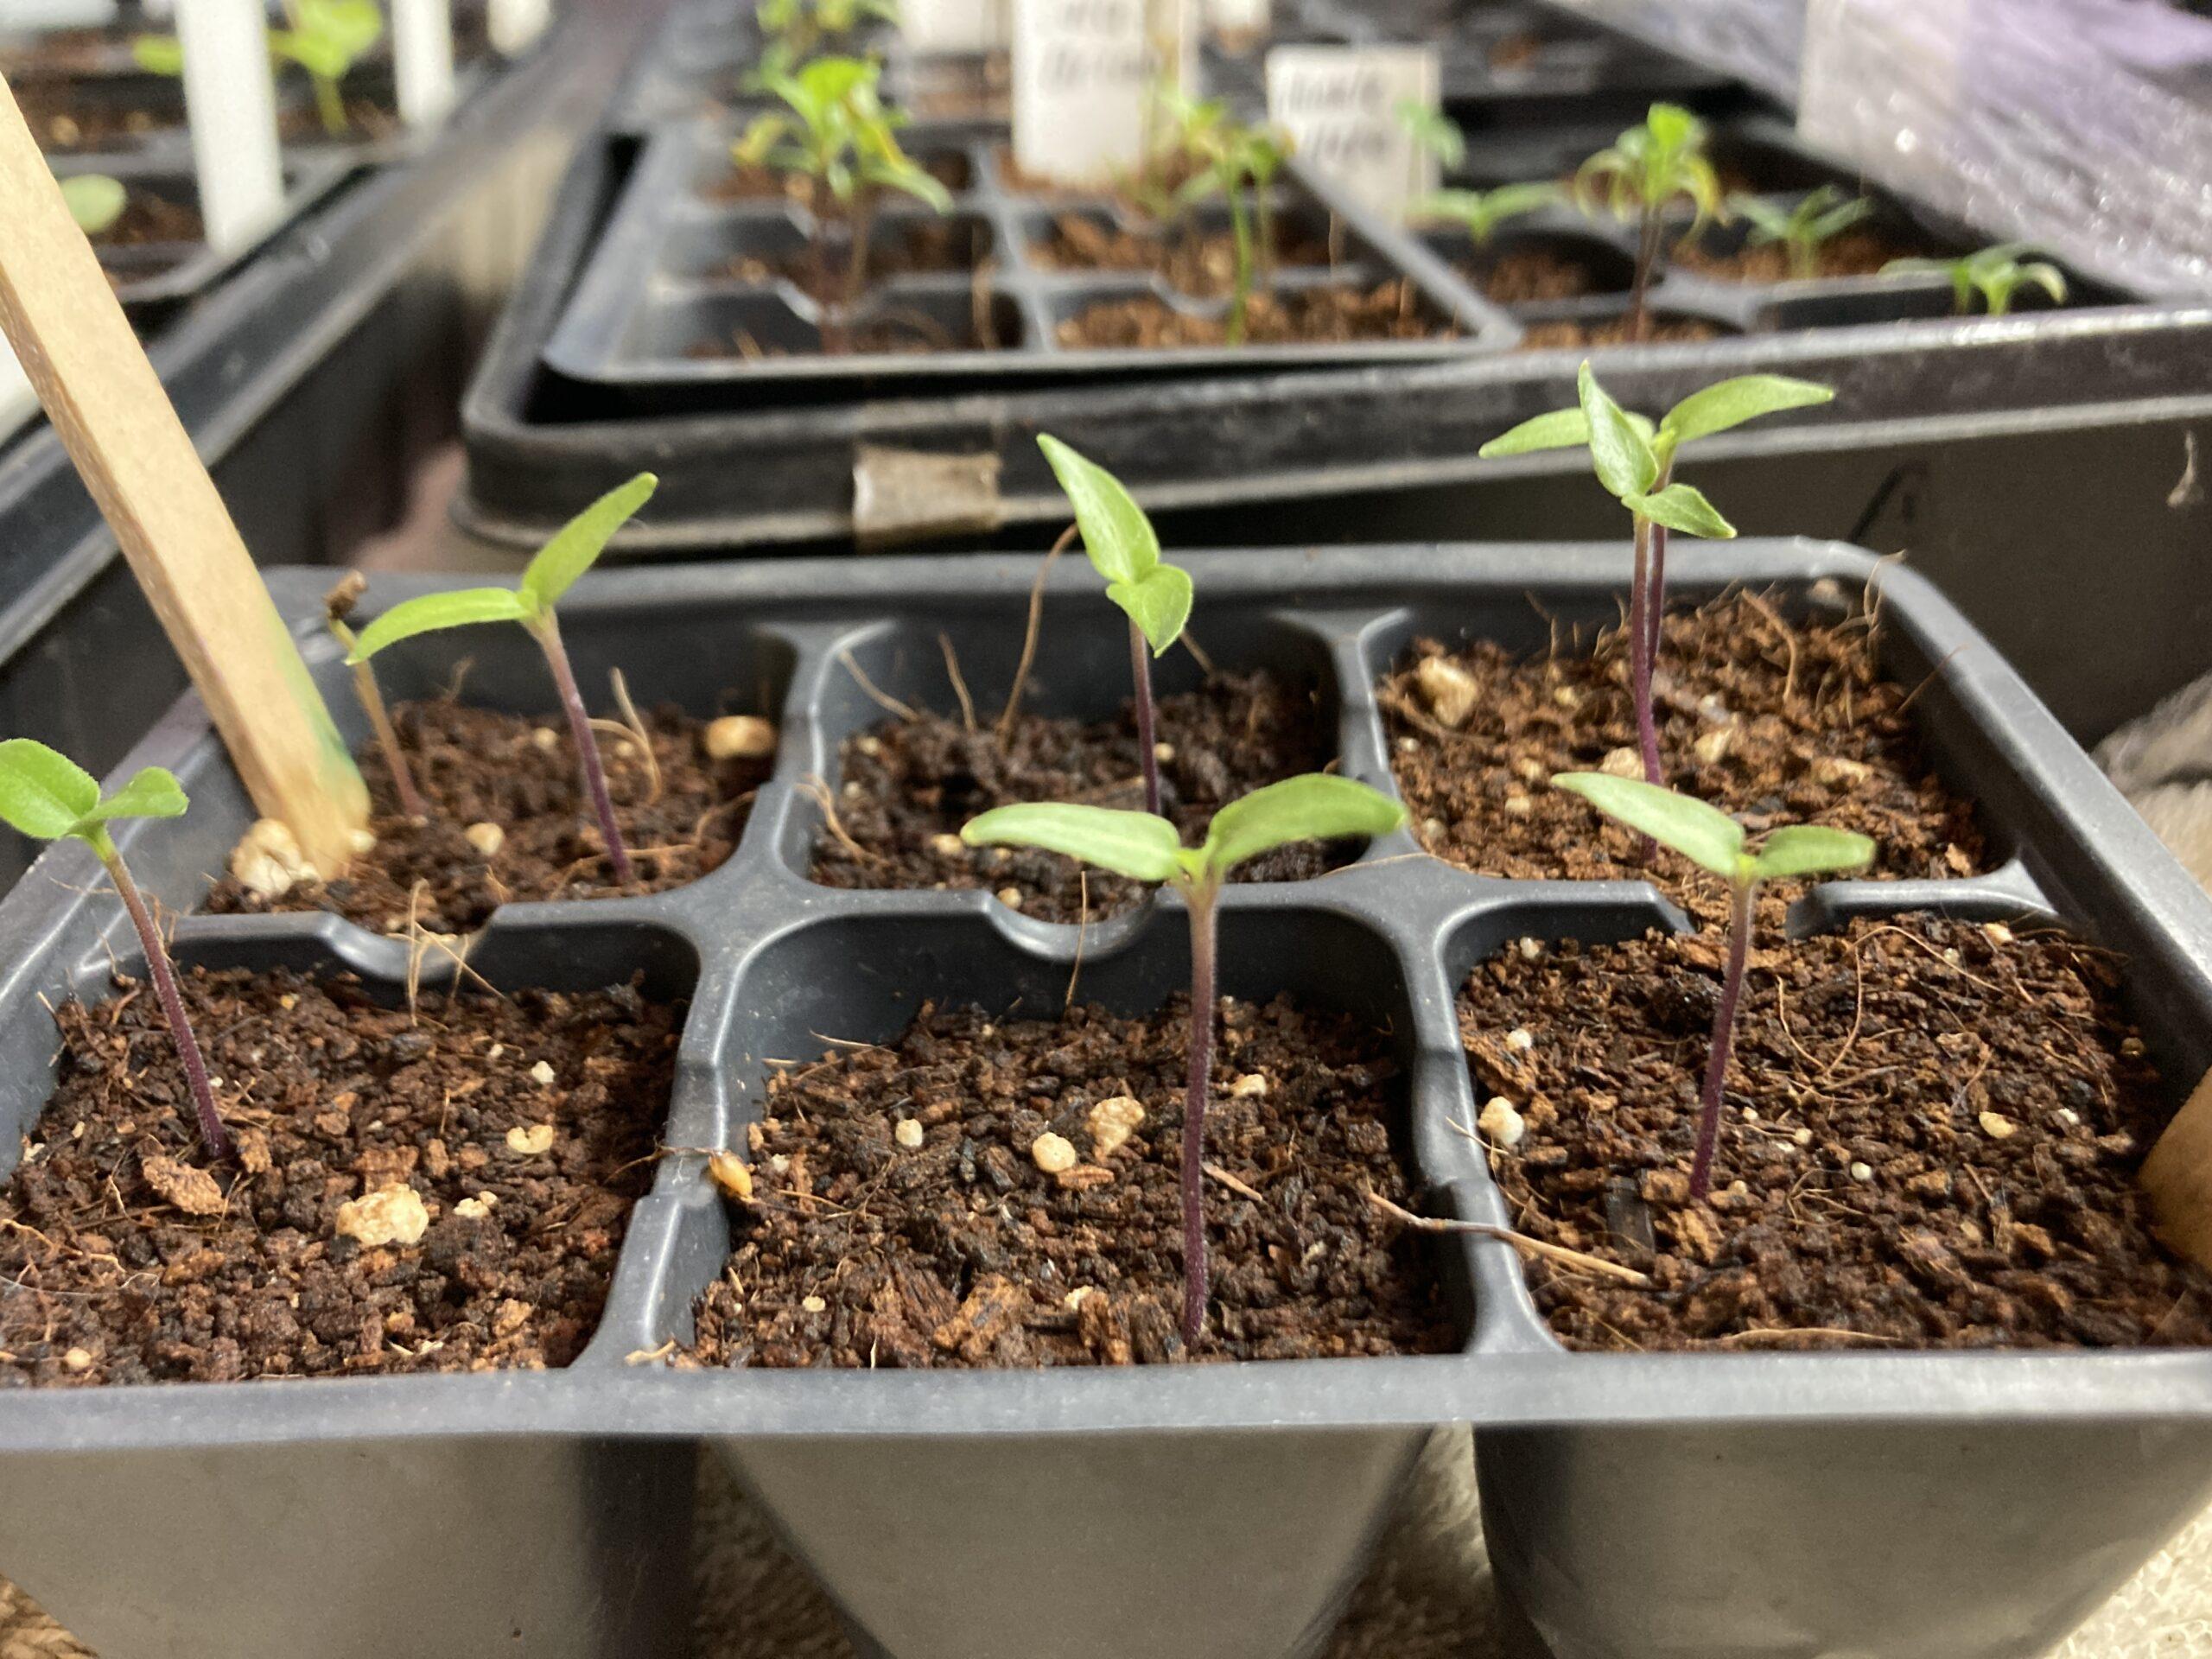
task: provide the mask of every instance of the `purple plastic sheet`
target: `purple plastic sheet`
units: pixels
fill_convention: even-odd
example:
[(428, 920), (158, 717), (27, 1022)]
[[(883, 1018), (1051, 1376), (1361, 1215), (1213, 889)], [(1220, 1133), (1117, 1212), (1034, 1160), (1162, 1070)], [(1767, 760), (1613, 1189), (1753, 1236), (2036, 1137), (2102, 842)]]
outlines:
[(2212, 293), (2212, 23), (2154, 0), (1553, 0), (1562, 8), (1721, 70), (1796, 105), (1807, 138), (1858, 163), (1872, 178), (2007, 239), (2029, 240), (2093, 274), (2158, 297)]

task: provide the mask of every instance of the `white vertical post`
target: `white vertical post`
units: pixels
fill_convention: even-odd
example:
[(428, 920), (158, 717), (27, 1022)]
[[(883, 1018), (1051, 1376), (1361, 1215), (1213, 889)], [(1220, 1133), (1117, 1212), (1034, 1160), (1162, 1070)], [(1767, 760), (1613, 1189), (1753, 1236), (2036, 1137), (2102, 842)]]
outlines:
[(189, 134), (207, 243), (218, 252), (231, 252), (258, 238), (281, 215), (283, 188), (273, 83), (262, 0), (175, 0)]
[(436, 125), (450, 111), (455, 99), (452, 21), (449, 0), (390, 0), (398, 110), (404, 124), (413, 130)]
[(488, 0), (487, 30), (492, 48), (503, 57), (516, 57), (529, 49), (543, 33), (550, 19), (549, 0)]

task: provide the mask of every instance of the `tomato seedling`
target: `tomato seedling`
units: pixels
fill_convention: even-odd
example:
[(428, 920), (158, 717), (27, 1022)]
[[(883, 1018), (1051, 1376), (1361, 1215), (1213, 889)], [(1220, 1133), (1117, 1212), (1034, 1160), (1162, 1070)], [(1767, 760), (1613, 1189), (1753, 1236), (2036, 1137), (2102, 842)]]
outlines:
[(99, 174), (81, 174), (56, 179), (73, 221), (87, 238), (97, 238), (114, 226), (126, 208), (128, 199), (126, 188), (114, 177)]
[(1652, 696), (1665, 606), (1665, 537), (1669, 530), (1710, 539), (1732, 539), (1737, 532), (1700, 492), (1671, 478), (1679, 446), (1766, 415), (1832, 401), (1833, 389), (1812, 382), (1766, 374), (1734, 378), (1702, 389), (1679, 402), (1656, 423), (1624, 410), (1601, 387), (1586, 359), (1577, 377), (1580, 406), (1534, 417), (1483, 445), (1478, 454), (1488, 458), (1586, 445), (1599, 482), (1631, 513), (1634, 556), (1630, 607), (1631, 684), (1639, 745), (1647, 783), (1663, 782)]
[(1147, 812), (1157, 815), (1162, 808), (1150, 662), (1167, 651), (1180, 636), (1192, 607), (1193, 587), (1188, 573), (1161, 560), (1158, 537), (1148, 519), (1118, 480), (1053, 436), (1040, 434), (1039, 444), (1071, 505), (1090, 562), (1107, 582), (1106, 594), (1128, 618), (1134, 704)]
[(1729, 882), (1732, 899), (1726, 963), (1701, 1090), (1700, 1121), (1688, 1191), (1694, 1202), (1707, 1197), (1717, 1147), (1726, 1077), (1748, 962), (1758, 887), (1767, 880), (1862, 869), (1873, 860), (1875, 843), (1864, 835), (1819, 826), (1792, 824), (1764, 834), (1756, 852), (1747, 851), (1745, 829), (1727, 814), (1700, 800), (1663, 788), (1593, 772), (1555, 775), (1554, 784), (1581, 796), (1604, 814), (1671, 849)]
[(99, 858), (136, 931), (188, 1087), (201, 1139), (210, 1157), (223, 1161), (232, 1157), (232, 1145), (215, 1104), (204, 1060), (188, 1020), (162, 937), (107, 828), (111, 822), (134, 818), (176, 818), (185, 814), (189, 802), (173, 774), (159, 767), (143, 768), (113, 794), (103, 795), (97, 779), (59, 752), (32, 740), (17, 738), (0, 742), (0, 818), (27, 836), (46, 841), (73, 839), (84, 842)]
[(404, 601), (376, 617), (359, 632), (346, 658), (350, 665), (364, 665), (378, 652), (406, 638), (455, 627), (500, 621), (518, 622), (542, 649), (569, 722), (583, 783), (618, 886), (628, 886), (635, 878), (634, 867), (620, 833), (595, 736), (560, 633), (555, 605), (599, 557), (615, 532), (643, 506), (658, 486), (654, 474), (642, 474), (597, 499), (556, 533), (531, 561), (517, 588), (486, 587), (428, 594)]
[(1137, 881), (1168, 887), (1183, 896), (1189, 917), (1192, 970), (1188, 1072), (1180, 1158), (1185, 1275), (1182, 1332), (1186, 1345), (1195, 1345), (1202, 1334), (1210, 1291), (1203, 1208), (1205, 1116), (1208, 1106), (1216, 995), (1216, 913), (1222, 885), (1236, 865), (1281, 846), (1300, 841), (1378, 836), (1399, 827), (1406, 819), (1403, 807), (1365, 785), (1329, 774), (1309, 774), (1268, 785), (1219, 809), (1200, 848), (1184, 848), (1175, 825), (1155, 815), (1071, 804), (1034, 804), (1003, 807), (984, 813), (963, 827), (962, 838), (970, 847), (1013, 845), (1057, 852)]
[[(353, 67), (384, 35), (384, 19), (375, 0), (283, 0), (284, 27), (270, 27), (266, 38), (272, 60), (296, 64), (308, 74), (314, 90), (319, 119), (329, 137), (344, 137), (351, 128), (341, 84)], [(153, 73), (173, 76), (183, 73), (181, 42), (173, 35), (147, 35), (133, 40), (133, 56), (139, 67)]]
[(1787, 207), (1753, 194), (1732, 197), (1731, 207), (1750, 223), (1746, 240), (1751, 246), (1777, 245), (1783, 249), (1791, 278), (1809, 281), (1818, 276), (1821, 250), (1840, 234), (1862, 222), (1874, 212), (1874, 203), (1866, 197), (1847, 198), (1836, 186), (1826, 183)]
[[(909, 195), (942, 213), (950, 211), (951, 197), (945, 187), (904, 151), (895, 132), (904, 118), (885, 108), (880, 94), (880, 63), (845, 57), (822, 57), (789, 73), (769, 73), (763, 85), (787, 107), (755, 117), (733, 147), (733, 158), (741, 168), (767, 167), (805, 181), (812, 221), (809, 245), (818, 295), (825, 305), (823, 350), (841, 353), (849, 344), (848, 317), (865, 290), (874, 223), (881, 194), (887, 191)], [(848, 241), (842, 287), (831, 279), (830, 232), (839, 226)]]
[(1224, 340), (1231, 347), (1242, 344), (1246, 337), (1251, 301), (1262, 276), (1272, 273), (1276, 250), (1272, 186), (1290, 151), (1290, 136), (1274, 126), (1238, 121), (1224, 99), (1195, 103), (1170, 97), (1177, 114), (1177, 144), (1193, 170), (1175, 194), (1174, 204), (1179, 212), (1219, 194), (1228, 209), (1233, 255), (1232, 299)]
[(1694, 215), (1688, 234), (1694, 235), (1710, 219), (1727, 218), (1719, 181), (1707, 153), (1707, 129), (1702, 121), (1679, 105), (1661, 102), (1650, 105), (1645, 122), (1622, 132), (1616, 143), (1584, 161), (1574, 177), (1574, 194), (1587, 213), (1601, 204), (1618, 220), (1641, 224), (1628, 315), (1630, 341), (1645, 340), (1649, 327), (1648, 293), (1662, 264), (1664, 219), (1672, 203), (1688, 201)]
[(1883, 276), (1942, 276), (1953, 285), (1955, 315), (1966, 315), (1972, 312), (1974, 299), (1979, 294), (1989, 316), (2006, 315), (2018, 290), (2030, 285), (2043, 289), (2055, 303), (2064, 303), (2069, 289), (2063, 272), (2046, 261), (2020, 259), (2031, 245), (2015, 243), (1994, 245), (1956, 258), (1908, 258), (1893, 260), (1883, 268)]
[(1562, 200), (1564, 193), (1554, 183), (1512, 183), (1488, 191), (1450, 189), (1433, 192), (1414, 204), (1415, 215), (1447, 220), (1464, 227), (1473, 246), (1485, 247), (1503, 222), (1533, 213)]

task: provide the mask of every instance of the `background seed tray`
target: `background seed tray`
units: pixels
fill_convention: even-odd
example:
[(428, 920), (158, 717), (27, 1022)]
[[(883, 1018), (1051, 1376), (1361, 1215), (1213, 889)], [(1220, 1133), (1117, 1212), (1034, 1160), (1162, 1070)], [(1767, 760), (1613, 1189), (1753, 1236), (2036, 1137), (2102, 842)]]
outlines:
[[(1065, 343), (1062, 333), (1091, 305), (1148, 298), (1171, 310), (1225, 317), (1228, 296), (1192, 297), (1157, 274), (1052, 269), (1038, 256), (1058, 214), (1077, 214), (1103, 228), (1139, 224), (1109, 194), (1022, 189), (1010, 175), (1003, 128), (917, 126), (905, 136), (909, 150), (955, 191), (952, 212), (941, 221), (926, 208), (886, 203), (874, 245), (891, 255), (944, 231), (943, 269), (883, 278), (855, 312), (855, 327), (893, 327), (944, 349), (823, 353), (823, 307), (779, 268), (804, 251), (808, 213), (784, 195), (734, 202), (715, 199), (732, 174), (730, 128), (666, 125), (652, 136), (543, 352), (547, 368), (571, 381), (616, 395), (626, 407), (664, 410), (725, 406), (767, 385), (804, 384), (825, 396), (855, 397), (909, 383), (976, 385), (1055, 378), (1179, 374), (1416, 359), (1506, 349), (1518, 336), (1509, 317), (1467, 289), (1427, 248), (1352, 204), (1293, 161), (1274, 195), (1278, 223), (1313, 251), (1313, 263), (1281, 264), (1274, 281), (1278, 295), (1337, 287), (1367, 294), (1395, 278), (1408, 283), (1432, 339), (1170, 348), (1100, 348)], [(1201, 228), (1226, 232), (1225, 210), (1199, 215)]]
[[(1664, 270), (1649, 292), (1655, 323), (1663, 333), (1669, 324), (1711, 337), (1948, 318), (1955, 315), (1955, 291), (1945, 275), (1826, 275), (1770, 283), (1734, 279), (1698, 268), (1696, 252), (1725, 257), (1746, 249), (1751, 226), (1738, 210), (1726, 222), (1708, 224), (1691, 240), (1692, 260), (1676, 251), (1693, 231), (1688, 213), (1669, 216)], [(1418, 232), (1458, 273), (1526, 325), (1525, 346), (1575, 346), (1574, 329), (1623, 315), (1634, 273), (1638, 227), (1562, 202), (1504, 222), (1484, 246), (1473, 246), (1463, 228), (1439, 222)], [(1731, 199), (1749, 195), (1786, 210), (1825, 185), (1877, 205), (1861, 227), (1881, 237), (1891, 257), (1953, 257), (1987, 245), (1987, 237), (1878, 189), (1801, 143), (1788, 125), (1771, 117), (1746, 112), (1718, 120), (1713, 156)], [(1509, 183), (1570, 179), (1580, 162), (1613, 140), (1613, 130), (1595, 124), (1564, 129), (1471, 133), (1466, 161), (1448, 182), (1485, 191)], [(1514, 273), (1533, 257), (1573, 276), (1580, 292), (1560, 296), (1533, 296)], [(2066, 269), (2069, 308), (2124, 302), (2118, 289)], [(2044, 291), (2029, 285), (2014, 296), (2014, 315), (2059, 308)]]
[[(118, 243), (105, 237), (94, 239), (93, 247), (126, 310), (141, 328), (157, 323), (197, 297), (336, 189), (353, 170), (351, 162), (332, 156), (295, 156), (285, 163), (286, 190), (283, 211), (255, 242), (225, 253), (215, 252), (198, 234), (199, 191), (188, 159), (144, 151), (125, 155), (56, 157), (51, 165), (59, 176), (103, 173), (122, 182), (134, 204), (149, 199), (162, 219), (194, 235)], [(135, 209), (127, 206), (123, 226), (130, 223)]]
[[(1432, 1257), (1464, 1344), (1448, 1356), (1122, 1370), (991, 1373), (669, 1371), (648, 1357), (689, 1337), (691, 1305), (725, 1262), (730, 1221), (695, 1148), (741, 1146), (774, 1067), (818, 1055), (827, 1039), (887, 1039), (929, 999), (1050, 1011), (1069, 987), (1123, 1014), (1156, 1007), (1188, 973), (1184, 920), (1166, 900), (1083, 930), (1027, 919), (982, 893), (831, 891), (804, 874), (844, 738), (886, 718), (853, 671), (910, 703), (954, 708), (940, 635), (986, 711), (1011, 678), (1034, 556), (673, 568), (588, 577), (564, 606), (564, 630), (587, 686), (620, 664), (641, 701), (778, 716), (782, 746), (731, 862), (690, 887), (646, 899), (506, 906), (472, 944), (470, 965), (498, 985), (585, 986), (641, 972), (655, 994), (691, 998), (664, 1138), (672, 1149), (632, 1218), (603, 1324), (581, 1361), (563, 1372), (334, 1380), (263, 1389), (197, 1385), (0, 1394), (0, 1466), (16, 1495), (67, 1491), (92, 1468), (121, 1479), (310, 1468), (333, 1447), (381, 1470), (387, 1446), (410, 1480), (455, 1436), (528, 1462), (573, 1440), (592, 1468), (536, 1478), (628, 1492), (596, 1618), (631, 1627), (578, 1653), (658, 1654), (640, 1618), (639, 1560), (680, 1551), (690, 1487), (667, 1475), (664, 1440), (712, 1438), (853, 1618), (901, 1656), (1025, 1651), (976, 1630), (987, 1583), (1066, 1541), (1001, 1495), (1059, 1491), (1114, 1523), (1102, 1566), (1157, 1532), (1166, 1465), (1235, 1469), (1178, 1497), (1277, 1560), (1264, 1618), (1230, 1596), (1218, 1605), (1249, 1653), (1283, 1654), (1322, 1626), (1430, 1423), (1472, 1421), (1502, 1584), (1569, 1659), (1633, 1650), (1602, 1645), (1618, 1600), (1580, 1591), (1618, 1566), (1586, 1536), (1680, 1498), (1679, 1444), (1698, 1470), (1756, 1472), (1766, 1513), (1742, 1522), (1770, 1545), (1852, 1516), (1858, 1531), (1760, 1580), (1777, 1597), (1834, 1593), (1868, 1536), (1912, 1560), (1998, 1497), (2023, 1497), (2000, 1561), (1902, 1588), (1895, 1603), (1931, 1628), (2050, 1631), (2146, 1556), (2212, 1485), (2212, 1352), (1567, 1354), (1537, 1319), (1512, 1251), (1491, 1239), (1438, 1239)], [(1801, 923), (1935, 908), (1964, 918), (2056, 920), (2126, 957), (2129, 1003), (2177, 1097), (2212, 1057), (2212, 905), (1977, 633), (1925, 582), (1834, 544), (1754, 541), (1679, 550), (1678, 604), (1751, 585), (1798, 614), (1838, 611), (1878, 579), (1885, 671), (1922, 690), (1913, 711), (1937, 767), (1977, 802), (1995, 868), (1970, 880), (1833, 883), (1798, 910)], [(1474, 963), (1520, 937), (1612, 940), (1681, 920), (1646, 884), (1490, 880), (1423, 858), (1402, 831), (1314, 882), (1235, 887), (1222, 901), (1222, 989), (1249, 999), (1285, 992), (1360, 1012), (1388, 1030), (1400, 1064), (1398, 1145), (1433, 1213), (1508, 1223), (1479, 1149), (1452, 1128), (1476, 1110), (1453, 998)], [(1611, 623), (1629, 573), (1618, 546), (1522, 545), (1197, 555), (1198, 636), (1217, 663), (1307, 677), (1335, 723), (1340, 772), (1394, 787), (1372, 685), (1424, 633), (1542, 648), (1554, 626)], [(13, 1160), (53, 1086), (52, 1000), (105, 994), (124, 926), (81, 849), (48, 853), (0, 907), (0, 1157)], [(124, 846), (145, 884), (174, 906), (194, 903), (251, 813), (196, 703), (188, 698), (124, 763), (175, 766), (195, 803), (181, 823), (130, 826)], [(354, 970), (397, 999), (410, 947), (325, 915), (182, 918), (178, 952), (205, 964)], [(1086, 570), (1064, 563), (1049, 583), (1033, 710), (1101, 716), (1122, 697), (1127, 641)], [(523, 712), (550, 707), (542, 664), (517, 629), (414, 640), (385, 659), (391, 696), (431, 695), (467, 656), (471, 702)], [(99, 1640), (61, 1590), (111, 1514), (56, 1502), (0, 1511), (0, 1559), (62, 1619)], [(351, 741), (364, 735), (335, 648), (313, 618), (327, 572), (279, 577), (280, 598)], [(364, 1496), (349, 1524), (394, 1526), (423, 1488)], [(512, 1484), (470, 1465), (487, 1516), (519, 1507)], [(1807, 1460), (1844, 1441), (1861, 1450), (1818, 1475), (1822, 1503), (1802, 1501)], [(202, 1568), (196, 1537), (150, 1555), (162, 1576)], [(615, 1441), (652, 1456), (662, 1503), (645, 1499)], [(881, 1527), (896, 1523), (904, 1573), (886, 1589)], [(448, 582), (378, 581), (377, 607)], [(1670, 1575), (1638, 1589), (1639, 1617), (1679, 1592)], [(1196, 671), (1182, 652), (1161, 664), (1166, 691)], [(1626, 1484), (1605, 1471), (1631, 1457), (1658, 1462)]]
[[(531, 549), (596, 496), (647, 467), (662, 476), (660, 493), (615, 547), (635, 552), (773, 545), (852, 537), (887, 543), (1063, 522), (1065, 505), (1033, 441), (1038, 430), (1054, 432), (1120, 475), (1153, 510), (1208, 514), (1203, 533), (1217, 546), (1274, 539), (1253, 526), (1279, 502), (1302, 521), (1314, 496), (1573, 469), (1572, 456), (1479, 463), (1476, 449), (1519, 419), (1572, 403), (1580, 349), (1471, 354), (1445, 363), (877, 400), (866, 404), (644, 416), (543, 369), (539, 359), (581, 269), (637, 160), (639, 145), (619, 137), (581, 149), (462, 406), (470, 467), (462, 522), (486, 538)], [(1610, 389), (1633, 408), (1658, 410), (1713, 379), (1755, 371), (1804, 375), (1837, 386), (1834, 406), (1761, 424), (1750, 441), (1783, 458), (1894, 443), (1913, 421), (1923, 443), (2063, 423), (2071, 408), (2199, 394), (2212, 357), (2212, 311), (2201, 302), (2029, 312), (1999, 321), (1947, 317), (1607, 348), (1596, 359)], [(1865, 494), (1824, 504), (1811, 523), (1845, 534), (1866, 508)], [(758, 464), (734, 470), (726, 458), (741, 451)], [(1802, 513), (1768, 523), (1792, 530), (1808, 523)], [(1294, 521), (1281, 538), (1312, 540)]]

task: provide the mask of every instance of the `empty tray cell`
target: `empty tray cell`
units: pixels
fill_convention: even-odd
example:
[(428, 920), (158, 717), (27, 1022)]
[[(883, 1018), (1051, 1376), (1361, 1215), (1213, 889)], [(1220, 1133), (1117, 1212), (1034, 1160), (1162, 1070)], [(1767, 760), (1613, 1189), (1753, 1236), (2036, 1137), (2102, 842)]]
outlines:
[(1003, 350), (1021, 345), (1026, 336), (1017, 302), (1001, 291), (955, 283), (950, 285), (895, 284), (874, 292), (849, 322), (837, 322), (828, 308), (814, 308), (796, 294), (721, 293), (654, 304), (640, 311), (625, 337), (622, 354), (639, 359), (684, 359), (701, 363), (804, 357), (817, 367), (834, 370), (845, 356), (910, 357), (957, 352)]
[(1633, 280), (1633, 258), (1602, 236), (1573, 229), (1501, 229), (1486, 244), (1474, 245), (1462, 228), (1437, 224), (1422, 232), (1422, 239), (1488, 298), (1497, 303), (1516, 306), (1551, 302), (1627, 292)]
[(1006, 53), (894, 55), (887, 65), (884, 85), (887, 100), (919, 118), (952, 120), (1005, 119), (1010, 113), (1011, 70)]
[(1577, 308), (1573, 315), (1532, 318), (1526, 321), (1518, 349), (1528, 352), (1557, 349), (1585, 349), (1633, 344), (1663, 345), (1709, 341), (1745, 332), (1741, 327), (1716, 315), (1661, 306), (1653, 308), (1646, 335), (1641, 342), (1630, 340), (1626, 309), (1608, 307), (1604, 309)]
[[(1386, 344), (1452, 338), (1458, 326), (1408, 279), (1363, 264), (1332, 272), (1281, 273), (1250, 298), (1244, 345), (1248, 347), (1301, 347)], [(1227, 345), (1231, 302), (1226, 298), (1203, 300), (1173, 294), (1155, 284), (1063, 296), (1055, 301), (1055, 340), (1063, 351), (1113, 351), (1222, 347)]]
[[(817, 235), (812, 216), (795, 206), (786, 211), (766, 210), (705, 219), (673, 226), (664, 257), (664, 274), (682, 278), (765, 286), (787, 281), (824, 300), (842, 295), (852, 272), (851, 226), (841, 219), (822, 223)], [(870, 284), (897, 277), (969, 273), (990, 255), (995, 243), (990, 221), (975, 213), (938, 214), (921, 207), (879, 211), (869, 227), (865, 278)]]
[[(1080, 207), (1025, 216), (1024, 257), (1033, 265), (1059, 272), (1133, 271), (1157, 274), (1179, 291), (1203, 296), (1220, 296), (1233, 289), (1236, 257), (1231, 217), (1225, 204), (1205, 204), (1171, 224), (1150, 219), (1116, 204)], [(1277, 195), (1269, 219), (1274, 267), (1325, 267), (1331, 263), (1328, 214), (1317, 204)], [(1255, 219), (1253, 228), (1255, 252), (1261, 244)]]

